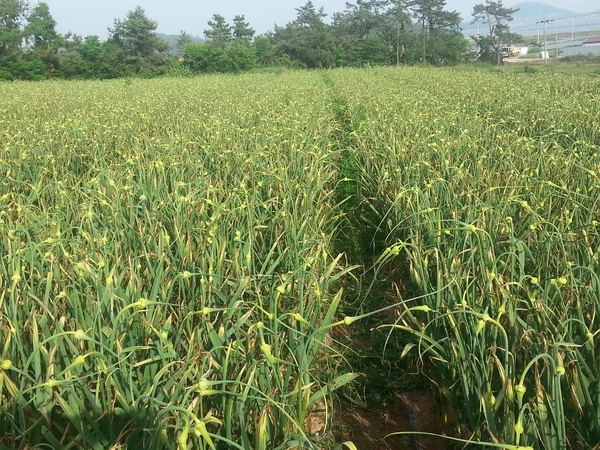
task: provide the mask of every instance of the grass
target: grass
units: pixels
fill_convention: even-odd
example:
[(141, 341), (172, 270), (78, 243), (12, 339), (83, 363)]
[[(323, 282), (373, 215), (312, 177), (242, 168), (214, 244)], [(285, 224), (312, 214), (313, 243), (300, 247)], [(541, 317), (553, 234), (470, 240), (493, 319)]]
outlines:
[(305, 422), (317, 406), (332, 418), (335, 392), (372, 371), (372, 357), (355, 359), (335, 339), (335, 330), (375, 328), (371, 342), (380, 345), (391, 386), (403, 388), (402, 357), (427, 375), (475, 441), (543, 449), (586, 448), (600, 440), (598, 381), (599, 240), (600, 136), (594, 124), (600, 122), (595, 77), (540, 70), (527, 75), (527, 90), (505, 67), (492, 71), (410, 68), (271, 73), (102, 82), (13, 83), (0, 85), (0, 339), (0, 447), (23, 448), (44, 445), (50, 448), (315, 448), (328, 440), (306, 432)]

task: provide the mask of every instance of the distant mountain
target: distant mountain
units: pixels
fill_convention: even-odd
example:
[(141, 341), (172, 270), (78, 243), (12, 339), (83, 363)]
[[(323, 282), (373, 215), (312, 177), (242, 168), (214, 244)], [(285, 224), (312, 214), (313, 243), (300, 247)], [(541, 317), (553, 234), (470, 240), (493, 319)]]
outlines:
[(520, 9), (513, 15), (514, 19), (514, 22), (534, 22), (543, 20), (545, 14), (546, 19), (559, 19), (573, 17), (580, 14), (575, 12), (560, 8), (558, 8), (539, 2), (522, 2), (509, 7), (516, 9), (516, 8)]
[[(156, 36), (162, 39), (170, 44), (171, 48), (168, 53), (174, 54), (178, 54), (177, 47), (176, 49), (177, 42), (179, 35), (166, 34), (160, 33), (155, 33)], [(191, 38), (193, 43), (203, 43), (207, 41), (206, 39), (196, 36)]]

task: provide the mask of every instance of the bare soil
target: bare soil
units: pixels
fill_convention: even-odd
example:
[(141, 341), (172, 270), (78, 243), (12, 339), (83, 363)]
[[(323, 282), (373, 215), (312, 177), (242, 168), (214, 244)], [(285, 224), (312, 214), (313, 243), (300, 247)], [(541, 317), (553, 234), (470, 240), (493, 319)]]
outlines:
[(350, 408), (341, 410), (336, 420), (336, 428), (339, 435), (338, 441), (352, 441), (359, 450), (378, 450), (401, 449), (424, 450), (442, 450), (447, 448), (448, 441), (438, 437), (418, 435), (394, 435), (393, 433), (405, 431), (421, 431), (439, 434), (443, 433), (443, 421), (438, 409), (432, 392), (424, 390), (405, 392), (387, 402), (376, 409), (368, 409)]

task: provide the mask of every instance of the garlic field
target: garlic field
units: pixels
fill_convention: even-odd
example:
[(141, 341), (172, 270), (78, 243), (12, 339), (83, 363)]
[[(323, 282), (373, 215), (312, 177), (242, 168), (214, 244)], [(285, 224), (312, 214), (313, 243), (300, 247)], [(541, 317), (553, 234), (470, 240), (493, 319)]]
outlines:
[[(382, 308), (396, 311), (395, 318), (376, 330), (410, 339), (403, 352), (417, 355), (445, 405), (469, 436), (453, 436), (488, 443), (486, 448), (537, 449), (592, 448), (600, 439), (600, 101), (598, 76), (533, 75), (427, 68), (375, 68), (171, 79), (0, 84), (0, 448), (92, 448), (218, 449), (353, 448), (354, 444), (311, 433), (306, 424), (317, 408), (334, 417), (337, 393), (363, 378), (344, 355), (348, 347), (335, 342), (335, 328), (353, 329)], [(375, 287), (387, 291), (387, 303), (374, 306), (368, 297)], [(346, 295), (349, 284), (364, 297), (349, 305)]]

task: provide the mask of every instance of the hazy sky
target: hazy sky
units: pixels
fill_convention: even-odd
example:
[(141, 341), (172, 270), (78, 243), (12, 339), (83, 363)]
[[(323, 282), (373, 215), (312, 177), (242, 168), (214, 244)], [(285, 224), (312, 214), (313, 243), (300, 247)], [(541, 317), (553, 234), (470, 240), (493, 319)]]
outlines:
[[(144, 8), (148, 17), (158, 22), (158, 32), (169, 34), (178, 34), (182, 29), (193, 35), (203, 36), (203, 29), (208, 28), (207, 23), (215, 13), (222, 14), (230, 23), (235, 14), (245, 15), (246, 19), (259, 34), (274, 29), (274, 24), (283, 25), (295, 18), (296, 13), (295, 8), (305, 4), (307, 0), (150, 0), (45, 0), (49, 5), (51, 13), (57, 23), (57, 30), (61, 33), (71, 32), (82, 35), (97, 35), (104, 40), (107, 36), (107, 28), (112, 26), (115, 18), (125, 18), (127, 12), (138, 6)], [(543, 0), (543, 3), (581, 13), (587, 13), (598, 8), (598, 0)], [(459, 10), (464, 20), (470, 20), (473, 5), (483, 0), (446, 0), (447, 10)], [(312, 0), (316, 7), (324, 7), (327, 14), (343, 11), (347, 0)], [(504, 0), (505, 6), (511, 6), (524, 0)], [(36, 4), (35, 0), (29, 3)]]

